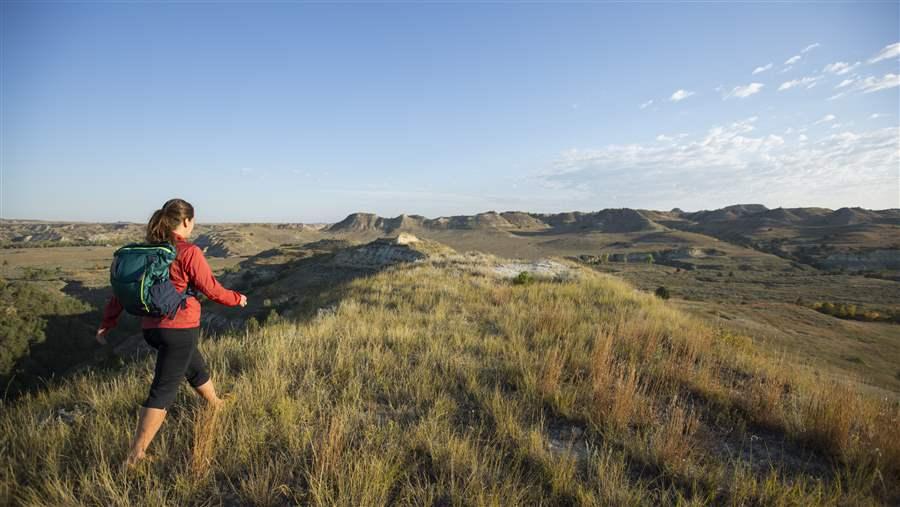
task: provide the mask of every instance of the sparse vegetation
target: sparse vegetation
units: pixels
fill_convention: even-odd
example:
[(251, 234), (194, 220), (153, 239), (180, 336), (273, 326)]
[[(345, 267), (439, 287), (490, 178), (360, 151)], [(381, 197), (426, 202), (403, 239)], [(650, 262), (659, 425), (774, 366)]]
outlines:
[(880, 321), (887, 322), (900, 323), (900, 312), (892, 311), (884, 312), (868, 309), (863, 309), (854, 304), (850, 304), (826, 302), (817, 302), (812, 305), (813, 309), (822, 313), (843, 319), (852, 320), (858, 320), (870, 322)]
[[(334, 302), (333, 312), (312, 312), (299, 322), (284, 320), (204, 341), (201, 346), (222, 391), (235, 394), (218, 421), (208, 422), (194, 395), (185, 388), (149, 452), (157, 457), (127, 478), (116, 467), (125, 454), (136, 410), (153, 373), (150, 359), (128, 365), (124, 372), (88, 372), (0, 406), (0, 446), (6, 458), (0, 472), (0, 503), (45, 504), (199, 504), (214, 498), (237, 504), (382, 505), (386, 504), (599, 505), (650, 504), (810, 505), (895, 503), (900, 493), (900, 408), (896, 403), (864, 395), (844, 383), (823, 381), (756, 347), (749, 338), (712, 327), (620, 281), (598, 273), (565, 283), (535, 281), (518, 288), (483, 274), (482, 268), (459, 256), (391, 268), (320, 295)], [(206, 438), (203, 427), (220, 427), (218, 440)], [(767, 456), (760, 449), (782, 449)]]

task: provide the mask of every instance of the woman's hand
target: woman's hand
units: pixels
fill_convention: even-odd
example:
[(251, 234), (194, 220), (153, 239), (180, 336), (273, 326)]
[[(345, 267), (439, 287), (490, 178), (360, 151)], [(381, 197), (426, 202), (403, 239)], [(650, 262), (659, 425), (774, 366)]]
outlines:
[(107, 341), (105, 336), (108, 334), (109, 330), (108, 328), (101, 328), (103, 327), (99, 328), (97, 332), (96, 337), (97, 342), (101, 344), (102, 345), (106, 345)]
[(245, 307), (247, 304), (247, 298), (245, 295), (241, 294), (241, 296), (239, 304), (241, 307)]

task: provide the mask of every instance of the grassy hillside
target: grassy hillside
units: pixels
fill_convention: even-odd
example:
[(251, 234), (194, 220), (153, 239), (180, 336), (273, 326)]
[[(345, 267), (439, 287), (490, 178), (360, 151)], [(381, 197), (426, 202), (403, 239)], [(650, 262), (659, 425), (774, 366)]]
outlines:
[(490, 256), (453, 254), (396, 266), (318, 294), (319, 309), (295, 321), (271, 321), (261, 328), (217, 337), (201, 344), (220, 390), (235, 395), (224, 410), (212, 415), (185, 385), (149, 452), (156, 459), (127, 474), (119, 470), (152, 375), (151, 357), (128, 365), (123, 372), (90, 372), (0, 406), (0, 503), (138, 505), (252, 504), (379, 505), (388, 503), (425, 505), (834, 504), (890, 504), (900, 501), (900, 408), (893, 402), (864, 396), (845, 385), (805, 376), (782, 359), (755, 348), (749, 338), (716, 329), (612, 277), (583, 268), (579, 279), (517, 285), (493, 275)]

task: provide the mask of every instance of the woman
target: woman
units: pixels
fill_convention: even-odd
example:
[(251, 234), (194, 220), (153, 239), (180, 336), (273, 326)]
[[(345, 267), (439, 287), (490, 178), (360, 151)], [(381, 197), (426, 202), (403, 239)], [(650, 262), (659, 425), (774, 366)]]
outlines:
[[(185, 308), (178, 310), (175, 318), (142, 316), (142, 327), (144, 340), (157, 351), (157, 356), (153, 380), (147, 397), (142, 406), (136, 431), (125, 465), (130, 468), (145, 457), (145, 451), (161, 425), (183, 377), (213, 408), (219, 408), (223, 402), (217, 395), (204, 360), (197, 348), (200, 325), (201, 303), (194, 297), (189, 297)], [(170, 242), (175, 245), (177, 254), (169, 269), (170, 278), (177, 291), (184, 291), (189, 283), (213, 301), (226, 306), (247, 306), (247, 296), (221, 286), (215, 278), (200, 248), (186, 240), (194, 229), (194, 208), (187, 202), (178, 198), (167, 201), (162, 208), (154, 212), (148, 224), (146, 238), (147, 243)], [(108, 332), (116, 326), (117, 320), (123, 309), (116, 297), (112, 296), (105, 308), (103, 319), (97, 334), (97, 340), (105, 345)]]

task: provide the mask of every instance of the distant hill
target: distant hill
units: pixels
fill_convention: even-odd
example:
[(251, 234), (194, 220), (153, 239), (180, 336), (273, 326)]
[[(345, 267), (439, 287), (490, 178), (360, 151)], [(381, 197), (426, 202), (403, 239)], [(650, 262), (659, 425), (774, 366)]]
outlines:
[[(2, 219), (0, 223), (0, 245), (5, 248), (25, 248), (63, 246), (119, 246), (133, 242), (143, 242), (147, 224), (121, 222), (107, 223), (63, 222)], [(225, 257), (236, 255), (250, 255), (283, 243), (309, 240), (317, 235), (323, 224), (285, 223), (216, 223), (212, 224), (198, 223), (194, 230), (192, 241), (205, 250), (208, 256)]]
[[(892, 269), (893, 263), (884, 263), (900, 245), (900, 209), (870, 210), (856, 207), (834, 210), (816, 207), (770, 209), (761, 204), (750, 203), (733, 205), (713, 210), (685, 211), (677, 208), (667, 211), (615, 208), (586, 212), (535, 213), (517, 210), (499, 212), (492, 210), (472, 215), (458, 215), (429, 218), (416, 214), (402, 214), (395, 217), (384, 217), (368, 212), (354, 212), (337, 223), (327, 224), (284, 223), (280, 224), (198, 224), (193, 241), (212, 257), (248, 256), (285, 244), (305, 243), (333, 235), (342, 238), (370, 239), (374, 236), (404, 232), (428, 236), (431, 232), (449, 242), (454, 232), (471, 243), (472, 232), (485, 232), (484, 237), (499, 241), (505, 236), (514, 239), (528, 237), (539, 239), (544, 246), (559, 245), (563, 250), (582, 243), (588, 249), (597, 235), (639, 235), (662, 238), (664, 233), (687, 232), (694, 234), (692, 241), (704, 244), (703, 235), (711, 242), (721, 240), (824, 269), (881, 270)], [(0, 244), (6, 248), (46, 246), (119, 245), (143, 239), (144, 224), (116, 223), (97, 224), (19, 220), (0, 220)], [(624, 246), (633, 238), (622, 237), (615, 240)]]
[(637, 210), (625, 209), (607, 209), (595, 212), (568, 212), (552, 214), (545, 214), (511, 211), (500, 213), (493, 211), (471, 215), (461, 215), (428, 219), (419, 215), (403, 215), (393, 218), (384, 218), (371, 213), (353, 213), (343, 220), (325, 229), (326, 232), (338, 233), (353, 232), (381, 232), (388, 233), (399, 230), (425, 229), (430, 230), (538, 230), (553, 229), (558, 232), (583, 232), (592, 231), (608, 233), (653, 231), (664, 228)]

